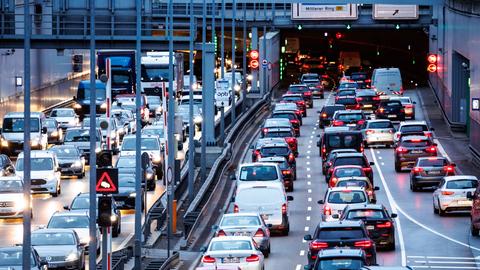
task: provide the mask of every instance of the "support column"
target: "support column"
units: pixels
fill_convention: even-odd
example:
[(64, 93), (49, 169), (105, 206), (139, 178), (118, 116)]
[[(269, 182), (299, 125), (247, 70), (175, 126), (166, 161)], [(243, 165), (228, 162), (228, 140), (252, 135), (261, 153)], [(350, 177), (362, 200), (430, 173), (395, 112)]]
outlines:
[[(204, 120), (204, 127), (203, 136), (205, 136), (206, 145), (211, 146), (216, 145), (215, 130), (215, 124), (214, 95), (214, 91), (203, 91), (203, 100), (205, 107), (205, 111), (203, 112)], [(204, 46), (205, 50), (202, 53), (203, 57), (205, 57), (205, 76), (202, 80), (203, 85), (203, 89), (215, 89), (215, 76), (214, 72), (215, 66), (215, 49), (213, 43), (206, 43)]]

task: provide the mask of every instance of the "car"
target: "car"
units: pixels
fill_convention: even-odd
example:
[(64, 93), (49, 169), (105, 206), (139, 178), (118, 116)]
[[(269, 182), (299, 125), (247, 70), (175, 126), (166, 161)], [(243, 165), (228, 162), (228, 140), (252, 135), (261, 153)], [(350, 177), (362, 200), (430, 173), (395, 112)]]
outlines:
[(274, 113), (278, 111), (287, 111), (294, 112), (297, 116), (300, 122), (300, 125), (303, 125), (303, 114), (302, 112), (296, 103), (276, 103), (274, 106), (273, 114)]
[(360, 187), (364, 188), (367, 193), (369, 200), (372, 204), (377, 202), (375, 190), (376, 191), (380, 190), (380, 188), (376, 186), (373, 186), (369, 178), (367, 177), (362, 176), (358, 177), (359, 176), (354, 176), (352, 177), (342, 177), (337, 180), (334, 187)]
[[(122, 155), (118, 157), (118, 158), (115, 164), (115, 168), (118, 168), (118, 174), (126, 174), (135, 175), (136, 167), (136, 155)], [(146, 162), (144, 171), (145, 175), (146, 183), (146, 187), (147, 191), (151, 191), (155, 190), (156, 186), (156, 182), (155, 175), (156, 177), (156, 172), (152, 163), (151, 158)]]
[(392, 94), (403, 95), (404, 90), (403, 87), (402, 79), (399, 68), (378, 68), (373, 70), (371, 81), (371, 88), (380, 93), (388, 94)]
[[(148, 153), (152, 162), (157, 176), (157, 180), (163, 179), (164, 171), (163, 172), (164, 162), (164, 154), (161, 141), (159, 137), (155, 135), (147, 135), (141, 134), (141, 153)], [(120, 156), (125, 155), (135, 155), (136, 151), (136, 135), (127, 135), (124, 139), (120, 149)]]
[(335, 127), (344, 126), (350, 127), (352, 129), (358, 129), (366, 120), (366, 118), (362, 110), (340, 110), (335, 112), (332, 118), (331, 126)]
[[(49, 194), (53, 197), (56, 197), (61, 194), (61, 189), (60, 180), (61, 174), (56, 155), (54, 152), (42, 150), (34, 150), (30, 152), (31, 178), (31, 190), (32, 194), (45, 193)], [(16, 172), (19, 177), (23, 178), (24, 174), (24, 154), (23, 152), (19, 154), (16, 164)]]
[(112, 117), (116, 118), (120, 127), (123, 127), (123, 131), (120, 132), (120, 140), (123, 140), (123, 137), (128, 134), (135, 133), (136, 131), (136, 122), (134, 114), (129, 110), (127, 109), (112, 109), (111, 112)]
[(293, 200), (293, 196), (287, 196), (283, 185), (279, 185), (278, 182), (264, 182), (256, 184), (239, 186), (234, 198), (233, 213), (253, 212), (258, 212), (266, 223), (272, 224), (270, 231), (280, 232), (284, 235), (288, 235), (290, 230), (289, 211), (288, 202)]
[[(8, 112), (3, 118), (3, 122), (0, 135), (0, 142), (1, 152), (10, 156), (13, 156), (23, 151), (24, 137), (24, 129), (25, 112)], [(46, 118), (43, 112), (31, 112), (30, 116), (31, 118), (30, 133), (31, 139), (30, 144), (32, 150), (43, 150), (47, 149), (48, 142), (47, 127), (43, 124)]]
[(61, 128), (65, 130), (66, 129), (70, 127), (74, 127), (79, 125), (79, 116), (74, 112), (76, 111), (72, 108), (53, 108), (49, 115), (50, 120), (51, 119), (55, 119), (58, 123), (60, 127)]
[(56, 119), (51, 118), (47, 118), (44, 122), (44, 125), (47, 129), (48, 143), (51, 144), (58, 144), (62, 143), (63, 139), (63, 131)]
[[(74, 197), (70, 205), (65, 205), (63, 208), (70, 211), (75, 212), (75, 211), (80, 212), (89, 211), (90, 201), (90, 194), (81, 192)], [(112, 197), (112, 214), (111, 218), (112, 224), (112, 237), (117, 237), (121, 232), (121, 214), (120, 210), (116, 206), (115, 201)], [(98, 197), (102, 195), (97, 194), (97, 201), (95, 204), (98, 208)]]
[(161, 97), (159, 96), (148, 96), (147, 94), (146, 99), (147, 97), (147, 103), (149, 106), (149, 114), (150, 118), (154, 118), (159, 117), (162, 113), (163, 111)]
[(61, 170), (61, 176), (68, 176), (72, 175), (81, 178), (85, 177), (85, 171), (86, 173), (85, 164), (85, 157), (81, 155), (80, 150), (76, 146), (72, 145), (56, 145), (49, 148), (49, 150), (55, 153), (57, 157), (58, 163)]
[(402, 133), (413, 132), (420, 132), (424, 133), (424, 135), (430, 138), (433, 138), (433, 134), (432, 131), (434, 131), (434, 128), (430, 128), (426, 122), (427, 121), (409, 121), (407, 122), (400, 122), (399, 126), (397, 130), (394, 135), (394, 142), (398, 142)]
[(417, 159), (415, 166), (410, 172), (410, 188), (412, 191), (416, 191), (420, 188), (429, 187), (438, 187), (444, 176), (451, 176), (455, 175), (455, 163), (450, 162), (447, 158), (439, 156), (434, 157), (421, 157)]
[(290, 119), (284, 118), (267, 118), (263, 123), (261, 129), (262, 134), (265, 135), (271, 127), (272, 128), (290, 128), (294, 130), (295, 132), (295, 136), (298, 137), (298, 135), (296, 131), (293, 127), (293, 126), (289, 120)]
[(265, 257), (268, 257), (271, 251), (270, 236), (270, 231), (269, 229), (270, 225), (265, 223), (261, 216), (257, 213), (234, 213), (224, 214), (221, 219), (218, 226), (214, 226), (215, 232), (215, 237), (230, 236), (248, 236), (252, 237)]
[[(0, 261), (0, 268), (5, 269), (22, 269), (23, 261), (23, 247), (19, 245), (15, 246), (9, 247), (0, 247), (0, 258), (2, 258)], [(31, 265), (29, 268), (33, 270), (48, 270), (48, 262), (41, 259), (36, 250), (32, 246), (31, 251)]]
[(412, 120), (415, 120), (415, 106), (416, 102), (411, 100), (411, 98), (407, 96), (394, 96), (389, 98), (391, 99), (389, 100), (399, 100), (401, 103), (405, 111), (405, 115), (407, 119), (408, 118)]
[[(472, 208), (470, 213), (471, 219), (470, 231), (472, 236), (477, 236), (479, 235), (480, 227), (480, 209), (473, 207)], [(466, 195), (467, 199), (471, 200), (471, 205), (478, 205), (480, 202), (479, 203), (480, 198), (479, 193), (480, 195), (480, 190), (477, 183), (477, 186), (473, 192), (470, 191), (466, 193)], [(472, 178), (473, 180), (477, 177), (473, 176)], [(461, 176), (457, 176), (455, 177), (459, 177)]]
[(292, 166), (286, 159), (285, 157), (279, 156), (274, 156), (272, 157), (265, 157), (259, 158), (258, 162), (265, 163), (274, 163), (278, 165), (282, 173), (283, 181), (286, 190), (289, 191), (293, 191), (294, 189), (294, 185), (293, 181), (296, 180), (296, 167)]
[(347, 80), (348, 81), (343, 81), (338, 85), (337, 92), (343, 89), (358, 89), (359, 87), (359, 86), (356, 82), (352, 82)]
[[(68, 145), (75, 146), (80, 150), (82, 155), (85, 159), (86, 164), (90, 164), (90, 128), (75, 127), (77, 128), (71, 128), (67, 129), (65, 134), (64, 141), (64, 145)], [(105, 145), (100, 129), (97, 129), (95, 133), (96, 133), (96, 146), (95, 151), (98, 155), (104, 148), (105, 150)]]
[(223, 237), (214, 237), (210, 242), (207, 248), (204, 249), (204, 253), (201, 260), (203, 266), (209, 266), (213, 265), (216, 267), (221, 267), (225, 265), (233, 266), (237, 266), (242, 269), (249, 270), (264, 270), (264, 256), (253, 239), (252, 237), (244, 236), (225, 236)]
[(259, 138), (256, 142), (255, 144), (250, 145), (250, 149), (252, 149), (252, 157), (251, 155), (252, 162), (256, 162), (259, 156), (261, 156), (260, 153), (260, 149), (263, 145), (272, 143), (283, 144), (287, 144), (285, 138), (278, 137), (274, 137), (272, 138)]
[[(177, 107), (176, 115), (178, 115), (182, 116), (182, 120), (187, 128), (188, 132), (190, 132), (189, 122), (190, 116), (190, 109), (188, 104), (182, 104)], [(194, 132), (196, 127), (199, 131), (201, 131), (203, 119), (203, 115), (201, 111), (201, 109), (199, 105), (193, 105), (193, 120), (195, 127), (193, 130)]]
[(276, 111), (272, 113), (270, 117), (272, 119), (288, 119), (290, 122), (295, 132), (295, 134), (298, 138), (301, 134), (300, 127), (301, 124), (299, 119), (295, 113), (290, 111)]
[[(126, 108), (130, 110), (134, 113), (136, 112), (136, 95), (134, 94), (120, 94), (115, 96), (115, 100), (112, 104), (112, 108), (115, 107), (122, 108)], [(141, 120), (142, 126), (148, 124), (150, 118), (150, 114), (149, 105), (148, 105), (146, 96), (142, 94), (141, 96), (140, 105)]]
[(374, 120), (368, 120), (360, 127), (364, 140), (363, 144), (366, 148), (372, 145), (384, 145), (391, 148), (394, 144), (394, 134), (396, 131), (391, 121), (387, 119), (378, 119)]
[(378, 108), (375, 112), (375, 114), (376, 118), (381, 119), (387, 119), (399, 121), (405, 121), (405, 110), (402, 105), (400, 101), (396, 100), (384, 100), (379, 103)]
[(23, 194), (23, 181), (20, 177), (16, 176), (0, 176), (0, 218), (23, 218), (23, 213), (25, 206), (25, 202)]
[(322, 174), (325, 175), (328, 170), (331, 166), (333, 161), (337, 154), (344, 153), (357, 153), (357, 150), (355, 149), (344, 148), (342, 149), (335, 149), (331, 151), (330, 152), (325, 160), (326, 161), (322, 161)]
[(284, 138), (284, 139), (290, 147), (295, 156), (298, 156), (298, 141), (294, 134), (293, 129), (289, 128), (269, 128), (267, 132), (264, 134), (262, 138)]
[(403, 167), (408, 166), (406, 167), (412, 168), (420, 157), (437, 157), (437, 144), (432, 141), (429, 137), (422, 135), (409, 135), (407, 136), (402, 136), (397, 144), (394, 152), (395, 162), (395, 172), (401, 172)]
[(340, 248), (355, 249), (360, 249), (365, 252), (367, 259), (366, 261), (367, 265), (372, 265), (376, 264), (376, 246), (374, 241), (369, 238), (368, 233), (363, 222), (358, 220), (353, 221), (346, 220), (342, 221), (320, 222), (317, 226), (313, 235), (313, 236), (309, 234), (304, 236), (304, 241), (309, 241), (308, 260), (308, 265), (313, 265), (315, 262), (320, 251), (323, 250)]
[[(110, 129), (110, 149), (114, 151), (114, 153), (118, 153), (120, 145), (120, 134), (124, 129), (122, 125), (118, 121), (115, 117), (111, 117), (109, 122), (106, 117), (100, 116), (102, 117), (96, 117), (96, 127), (100, 130), (102, 135), (103, 141), (105, 141), (108, 147), (107, 137), (107, 133)], [(85, 128), (90, 128), (90, 118), (86, 117), (81, 125)], [(105, 127), (109, 125), (109, 128)]]
[(433, 194), (433, 207), (434, 213), (442, 216), (446, 214), (446, 212), (459, 211), (471, 211), (471, 217), (472, 221), (477, 219), (478, 213), (477, 209), (472, 208), (473, 201), (472, 200), (472, 194), (474, 194), (478, 186), (478, 179), (476, 176), (468, 175), (456, 175), (454, 176), (445, 176), (442, 180)]
[(149, 125), (147, 126), (143, 127), (141, 131), (142, 135), (149, 135), (158, 136), (160, 140), (162, 148), (165, 146), (166, 140), (165, 128), (164, 125)]
[(319, 127), (322, 128), (327, 127), (325, 126), (330, 126), (333, 116), (335, 112), (341, 110), (346, 110), (345, 105), (339, 104), (336, 104), (332, 105), (325, 105), (322, 109), (322, 110), (316, 112), (319, 114)]
[(0, 176), (8, 176), (15, 175), (16, 171), (15, 172), (15, 168), (11, 160), (8, 156), (9, 155), (1, 154), (0, 155)]
[(41, 260), (47, 261), (49, 269), (53, 269), (57, 268), (64, 269), (76, 269), (80, 270), (85, 268), (85, 256), (84, 243), (80, 243), (79, 237), (75, 231), (71, 229), (39, 229), (31, 233), (31, 244), (38, 253)]
[(319, 154), (322, 158), (322, 162), (324, 162), (331, 151), (337, 149), (354, 149), (358, 152), (364, 152), (363, 137), (360, 131), (355, 131), (351, 130), (347, 127), (333, 127), (331, 128), (325, 128), (325, 132), (317, 143), (318, 148), (319, 146)]
[(143, 211), (145, 207), (145, 192), (144, 188), (141, 188), (141, 194), (136, 194), (136, 183), (137, 179), (136, 179), (135, 175), (129, 174), (119, 174), (118, 179), (118, 188), (119, 192), (113, 195), (117, 209), (135, 209), (135, 200), (136, 196), (141, 196), (141, 210)]
[(366, 256), (365, 252), (361, 249), (337, 248), (335, 249), (328, 249), (320, 250), (316, 256), (315, 264), (311, 265), (305, 265), (304, 270), (330, 270), (334, 269), (355, 270), (360, 270), (366, 263)]
[[(91, 87), (90, 80), (84, 80), (79, 82), (77, 90), (76, 96), (73, 97), (74, 102), (73, 106), (75, 113), (80, 116), (80, 120), (84, 119), (85, 115), (90, 113), (90, 107)], [(97, 79), (95, 82), (95, 88), (96, 96), (95, 105), (97, 113), (105, 113), (107, 108), (106, 97), (106, 84)]]
[(369, 199), (368, 195), (363, 187), (336, 187), (332, 188), (328, 188), (325, 194), (324, 200), (319, 200), (317, 204), (323, 205), (323, 210), (321, 216), (321, 221), (335, 221), (339, 219), (340, 215), (346, 206), (352, 204), (362, 204), (369, 203)]
[(317, 76), (316, 78), (310, 77), (304, 77), (303, 75), (307, 75), (303, 73), (301, 82), (302, 84), (306, 84), (311, 92), (312, 92), (312, 96), (321, 97), (319, 98), (324, 99), (324, 88), (322, 84), (318, 75), (319, 74), (312, 74)]
[(301, 112), (303, 117), (306, 117), (307, 115), (307, 106), (301, 94), (285, 94), (286, 95), (283, 95), (281, 101), (280, 99), (280, 103), (295, 103), (298, 107)]
[(335, 104), (337, 104), (344, 105), (346, 110), (359, 110), (360, 108), (360, 106), (355, 97), (356, 96), (337, 96), (335, 99)]
[(374, 184), (373, 170), (371, 166), (375, 165), (374, 162), (369, 162), (366, 156), (362, 153), (338, 153), (332, 161), (332, 164), (329, 169), (326, 173), (325, 177), (327, 182), (328, 183), (333, 172), (337, 166), (348, 165), (354, 165), (361, 166), (365, 174), (370, 180)]
[(350, 76), (350, 79), (355, 82), (356, 82), (360, 89), (361, 88), (370, 88), (371, 80), (367, 72), (352, 72)]
[(356, 95), (356, 89), (348, 88), (344, 89), (339, 89), (336, 94), (335, 100), (336, 100), (340, 97), (355, 97)]
[(356, 165), (342, 165), (338, 166), (332, 167), (332, 170), (331, 175), (328, 182), (327, 183), (329, 187), (335, 187), (339, 179), (340, 178), (349, 177), (347, 178), (354, 177), (366, 177), (365, 171), (363, 170), (362, 166)]
[[(308, 108), (312, 108), (313, 106), (312, 92), (309, 88), (307, 84), (293, 84), (288, 87), (287, 94), (301, 94), (304, 100), (306, 105)], [(306, 116), (306, 115), (307, 114), (303, 115)]]
[[(80, 244), (85, 247), (85, 251), (89, 254), (88, 250), (90, 239), (89, 230), (89, 218), (88, 211), (62, 211), (64, 212), (56, 211), (50, 218), (46, 227), (48, 229), (73, 229), (76, 233), (80, 240)], [(96, 238), (97, 247), (96, 254), (98, 255), (100, 253), (101, 241), (100, 232), (97, 226), (95, 240)]]
[(283, 183), (282, 173), (280, 169), (278, 164), (274, 163), (266, 162), (256, 162), (254, 163), (246, 163), (240, 164), (237, 170), (236, 174), (231, 176), (231, 180), (236, 180), (237, 184), (237, 190), (238, 192), (238, 187), (244, 184), (256, 183), (271, 182)]
[(266, 157), (270, 157), (277, 156), (284, 157), (287, 161), (294, 169), (296, 172), (296, 162), (295, 153), (292, 151), (290, 146), (286, 143), (269, 143), (262, 145), (259, 150), (259, 152), (257, 158)]
[(359, 109), (360, 109), (366, 112), (370, 112), (372, 113), (377, 109), (380, 102), (380, 98), (375, 91), (367, 89), (362, 89), (356, 92), (356, 99), (360, 107)]

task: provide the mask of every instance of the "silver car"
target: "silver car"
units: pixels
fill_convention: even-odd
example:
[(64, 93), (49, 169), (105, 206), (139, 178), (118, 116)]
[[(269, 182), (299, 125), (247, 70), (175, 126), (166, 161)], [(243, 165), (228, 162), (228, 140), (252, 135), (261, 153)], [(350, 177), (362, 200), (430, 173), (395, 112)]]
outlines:
[(62, 129), (66, 129), (70, 127), (74, 127), (79, 125), (79, 117), (75, 112), (73, 108), (54, 108), (50, 113), (49, 117), (55, 119), (58, 123)]
[(368, 120), (362, 125), (361, 130), (364, 140), (364, 145), (367, 146), (375, 144), (382, 144), (388, 147), (394, 145), (394, 137), (395, 129), (391, 121), (387, 119), (379, 119), (377, 120)]
[(71, 229), (42, 229), (32, 232), (31, 237), (32, 245), (38, 253), (41, 259), (47, 262), (49, 269), (59, 268), (64, 269), (84, 269), (85, 265), (85, 257), (84, 244), (81, 244), (78, 235)]
[(216, 231), (215, 235), (218, 237), (223, 236), (248, 236), (252, 237), (258, 245), (265, 257), (268, 257), (270, 253), (270, 229), (269, 231), (270, 224), (266, 224), (258, 213), (237, 213), (233, 214), (224, 214), (218, 226), (215, 226)]
[(466, 175), (458, 175), (454, 176), (447, 176), (443, 178), (438, 188), (434, 191), (433, 196), (433, 207), (434, 213), (438, 214), (442, 216), (448, 211), (469, 211), (472, 207), (472, 201), (467, 198), (467, 193), (469, 192), (474, 193), (478, 185), (478, 180), (476, 176)]
[(322, 221), (334, 221), (338, 220), (344, 209), (347, 205), (358, 204), (364, 204), (368, 203), (368, 195), (363, 187), (334, 187), (328, 189), (325, 196), (325, 200), (319, 200), (317, 204), (323, 204)]

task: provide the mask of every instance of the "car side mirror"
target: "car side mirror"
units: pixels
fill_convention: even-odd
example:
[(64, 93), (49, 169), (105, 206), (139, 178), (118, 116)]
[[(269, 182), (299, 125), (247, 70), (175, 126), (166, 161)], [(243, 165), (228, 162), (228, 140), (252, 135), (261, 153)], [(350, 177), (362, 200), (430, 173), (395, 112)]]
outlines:
[(47, 127), (42, 127), (42, 133), (45, 134), (48, 132)]
[(466, 198), (469, 199), (474, 199), (474, 197), (471, 191), (470, 191), (466, 193)]
[(417, 104), (416, 101), (413, 101), (412, 104)]
[(200, 250), (200, 251), (204, 253), (205, 252), (207, 251), (207, 247), (203, 246), (205, 247), (201, 247)]
[(399, 216), (395, 213), (393, 213), (389, 216), (392, 218), (396, 218)]
[(324, 201), (322, 200), (318, 200), (317, 203), (320, 204), (324, 204)]
[(379, 191), (381, 189), (377, 186), (375, 186), (374, 189), (375, 191)]
[(339, 219), (339, 214), (334, 214), (333, 213), (332, 218), (337, 219)]
[(370, 165), (373, 166), (376, 164), (373, 162), (369, 162)]
[(293, 201), (294, 199), (294, 197), (292, 196), (287, 196), (287, 201)]
[(310, 241), (313, 240), (311, 235), (309, 234), (308, 234), (304, 236), (304, 240), (306, 241)]
[(236, 178), (235, 174), (231, 174), (233, 175), (230, 175), (230, 180), (235, 181), (236, 179)]
[(70, 210), (70, 207), (68, 205), (64, 205), (63, 208), (65, 210)]
[(272, 228), (274, 226), (271, 224), (266, 224), (266, 225), (268, 228)]

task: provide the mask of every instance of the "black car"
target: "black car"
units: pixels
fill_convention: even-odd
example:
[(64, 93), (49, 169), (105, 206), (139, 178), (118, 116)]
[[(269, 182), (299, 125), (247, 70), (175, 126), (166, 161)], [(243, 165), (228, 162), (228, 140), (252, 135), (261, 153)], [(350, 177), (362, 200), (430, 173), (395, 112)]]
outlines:
[(252, 158), (251, 156), (252, 162), (257, 162), (257, 159), (262, 156), (260, 156), (260, 149), (263, 145), (273, 143), (282, 143), (286, 144), (286, 142), (284, 138), (259, 138), (256, 142), (255, 144), (250, 145), (250, 149), (252, 149)]
[[(0, 247), (0, 269), (22, 269), (23, 261), (23, 246), (13, 246), (11, 247)], [(48, 266), (48, 261), (42, 261), (36, 250), (32, 247), (31, 256), (31, 265), (29, 268), (33, 270), (48, 270), (47, 264)]]
[(372, 265), (376, 264), (376, 246), (374, 241), (369, 238), (368, 233), (362, 221), (332, 221), (328, 222), (322, 222), (316, 227), (314, 235), (305, 235), (304, 240), (309, 241), (308, 262), (309, 265), (313, 265), (317, 258), (318, 252), (322, 250), (328, 249), (343, 248), (341, 247), (350, 248), (361, 249), (365, 251), (367, 258), (367, 264)]
[(357, 101), (361, 110), (365, 111), (369, 111), (373, 112), (377, 109), (380, 102), (380, 98), (375, 91), (371, 90), (359, 90), (361, 91), (357, 91), (356, 98)]
[(355, 96), (337, 96), (335, 100), (335, 104), (340, 104), (345, 106), (345, 109), (350, 110), (356, 110), (360, 109), (360, 105), (359, 105)]
[(357, 152), (363, 152), (364, 150), (362, 133), (360, 131), (356, 131), (350, 130), (346, 127), (331, 127), (325, 129), (325, 133), (321, 137), (319, 141), (317, 141), (317, 145), (319, 148), (319, 154), (322, 158), (322, 161), (325, 161), (330, 152), (335, 149), (343, 149), (348, 148), (357, 150)]
[(61, 176), (70, 176), (72, 175), (81, 178), (85, 177), (85, 158), (77, 147), (73, 145), (56, 145), (48, 149), (56, 154), (59, 166), (61, 169)]
[(15, 173), (15, 168), (12, 162), (8, 156), (4, 154), (0, 154), (0, 162), (1, 176), (7, 176), (14, 175)]
[(427, 187), (437, 187), (441, 182), (445, 176), (451, 176), (455, 175), (455, 170), (456, 164), (449, 161), (447, 158), (438, 156), (436, 157), (424, 157), (418, 158), (415, 167), (411, 170), (410, 175), (410, 188), (412, 191), (416, 191), (420, 188)]
[(402, 104), (399, 100), (389, 100), (387, 101), (381, 101), (378, 106), (378, 108), (375, 112), (376, 117), (382, 119), (387, 119), (401, 121), (405, 121), (405, 111)]
[(118, 178), (119, 182), (118, 181), (119, 186), (118, 188), (119, 192), (113, 195), (117, 208), (122, 209), (135, 209), (135, 200), (136, 196), (141, 196), (141, 209), (143, 212), (145, 205), (144, 195), (145, 193), (144, 188), (141, 189), (141, 194), (136, 194), (135, 190), (137, 178), (133, 175), (125, 174), (119, 174)]
[(297, 115), (294, 112), (290, 111), (277, 111), (273, 112), (270, 118), (285, 118), (289, 119), (289, 120), (292, 125), (297, 136), (300, 136), (300, 128), (301, 122)]
[(262, 138), (283, 138), (287, 142), (295, 156), (298, 156), (298, 141), (292, 128), (271, 128), (264, 134)]
[(332, 162), (338, 154), (345, 153), (357, 153), (357, 150), (353, 149), (346, 148), (344, 149), (336, 149), (331, 151), (324, 162), (322, 162), (322, 174), (325, 175), (326, 175), (326, 173), (332, 165), (333, 164)]
[(332, 126), (335, 127), (345, 126), (349, 127), (353, 129), (359, 129), (363, 124), (366, 120), (366, 117), (362, 110), (340, 110), (336, 112), (335, 113), (332, 120)]
[(331, 121), (335, 112), (341, 110), (345, 110), (345, 106), (340, 104), (336, 104), (332, 105), (326, 105), (319, 111), (316, 112), (319, 113), (319, 127), (322, 128), (331, 124)]
[[(119, 174), (129, 174), (134, 175), (136, 170), (136, 159), (135, 155), (123, 155), (118, 158), (115, 166), (118, 170)], [(156, 186), (155, 171), (151, 159), (149, 159), (147, 165), (146, 163), (145, 175), (147, 190), (150, 191), (155, 190)]]
[(312, 92), (306, 84), (299, 84), (295, 85), (290, 85), (288, 89), (287, 94), (302, 94), (302, 98), (303, 97), (307, 107), (310, 108), (314, 107), (313, 106), (313, 103)]
[(398, 217), (396, 213), (389, 214), (385, 206), (378, 204), (367, 204), (363, 205), (347, 205), (340, 216), (340, 220), (362, 220), (364, 223), (370, 238), (375, 242), (377, 247), (381, 247), (387, 250), (395, 250), (395, 230), (393, 217), (394, 218)]
[(396, 172), (400, 172), (402, 168), (406, 166), (410, 168), (416, 164), (418, 158), (423, 157), (437, 157), (437, 146), (429, 137), (420, 135), (414, 135), (404, 136), (402, 135), (399, 142), (397, 144), (394, 152), (395, 160), (395, 168)]
[(339, 153), (333, 158), (332, 163), (330, 167), (326, 172), (325, 179), (327, 183), (328, 183), (335, 167), (337, 166), (350, 165), (356, 165), (361, 166), (365, 174), (370, 180), (373, 186), (374, 183), (372, 166), (375, 164), (373, 162), (369, 162), (365, 155), (362, 153)]
[(366, 265), (366, 255), (364, 251), (360, 249), (340, 248), (328, 249), (322, 250), (317, 254), (317, 258), (313, 267), (313, 269), (311, 265), (306, 265), (304, 269), (313, 270), (330, 270), (334, 269), (351, 270), (358, 270), (363, 269), (367, 270), (368, 269), (363, 267)]

